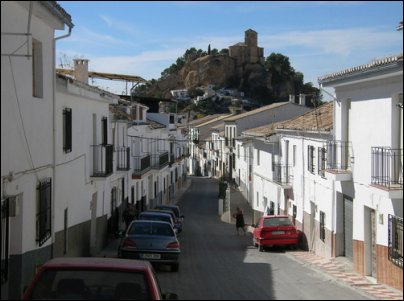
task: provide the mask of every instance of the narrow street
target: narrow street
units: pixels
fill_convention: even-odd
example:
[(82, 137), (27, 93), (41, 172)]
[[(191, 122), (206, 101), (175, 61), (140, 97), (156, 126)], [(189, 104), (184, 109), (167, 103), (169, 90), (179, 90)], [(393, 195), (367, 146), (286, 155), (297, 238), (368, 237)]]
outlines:
[(290, 258), (285, 250), (272, 250), (262, 253), (252, 246), (250, 236), (237, 236), (235, 225), (222, 222), (218, 215), (218, 182), (213, 179), (193, 177), (191, 187), (183, 195), (178, 204), (185, 216), (184, 229), (179, 237), (182, 251), (179, 272), (174, 273), (164, 267), (158, 268), (157, 272), (163, 292), (176, 292), (180, 299), (249, 299), (253, 300), (288, 299), (329, 300), (333, 299), (360, 300), (367, 299), (364, 295), (320, 272), (311, 269)]

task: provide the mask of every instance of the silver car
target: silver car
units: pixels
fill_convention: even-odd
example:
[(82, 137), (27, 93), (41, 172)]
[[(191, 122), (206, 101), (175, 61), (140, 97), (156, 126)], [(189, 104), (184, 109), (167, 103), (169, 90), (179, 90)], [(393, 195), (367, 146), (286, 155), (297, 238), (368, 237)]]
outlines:
[(121, 240), (118, 250), (118, 257), (136, 259), (147, 260), (153, 263), (169, 264), (172, 271), (178, 271), (179, 267), (180, 244), (172, 227), (169, 223), (160, 221), (136, 220), (130, 224), (124, 236)]

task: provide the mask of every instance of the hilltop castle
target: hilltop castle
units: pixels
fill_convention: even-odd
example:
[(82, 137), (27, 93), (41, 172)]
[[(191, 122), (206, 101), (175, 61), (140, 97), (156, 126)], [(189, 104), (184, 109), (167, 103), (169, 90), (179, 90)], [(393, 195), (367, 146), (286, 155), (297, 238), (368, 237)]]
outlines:
[(258, 47), (257, 42), (257, 32), (249, 28), (245, 33), (245, 42), (243, 43), (241, 42), (229, 47), (229, 56), (236, 60), (236, 68), (242, 67), (246, 63), (259, 63), (264, 64), (265, 61), (264, 56), (264, 48)]

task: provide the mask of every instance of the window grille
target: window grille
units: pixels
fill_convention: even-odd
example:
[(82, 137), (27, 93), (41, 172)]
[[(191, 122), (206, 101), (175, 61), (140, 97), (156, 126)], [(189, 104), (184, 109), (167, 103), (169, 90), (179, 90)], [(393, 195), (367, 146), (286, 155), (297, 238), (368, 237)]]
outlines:
[(72, 110), (69, 108), (65, 108), (63, 111), (63, 151), (67, 153), (72, 151)]
[(312, 146), (308, 146), (308, 150), (307, 154), (308, 158), (307, 163), (308, 161), (308, 165), (307, 167), (309, 172), (314, 173), (314, 147)]
[(389, 217), (388, 236), (388, 256), (389, 260), (399, 267), (403, 268), (403, 219), (399, 217), (395, 216), (389, 214), (388, 219)]
[(37, 206), (36, 229), (36, 240), (41, 247), (51, 236), (51, 179), (49, 178), (39, 183), (37, 187)]
[(323, 242), (325, 239), (325, 213), (321, 211), (320, 212), (320, 238)]

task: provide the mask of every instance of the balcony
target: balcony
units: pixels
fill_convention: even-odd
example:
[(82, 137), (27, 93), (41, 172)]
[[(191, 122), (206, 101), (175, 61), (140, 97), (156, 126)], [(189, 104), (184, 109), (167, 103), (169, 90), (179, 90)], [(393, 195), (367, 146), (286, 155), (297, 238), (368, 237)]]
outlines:
[(127, 171), (130, 170), (130, 148), (128, 147), (118, 147), (116, 151), (117, 155), (117, 170)]
[(352, 179), (351, 164), (354, 158), (352, 151), (351, 142), (347, 141), (337, 141), (328, 141), (327, 146), (327, 166), (326, 168), (327, 178), (337, 181), (351, 181)]
[(293, 176), (292, 173), (292, 169), (290, 165), (286, 165), (277, 163), (274, 164), (273, 177), (273, 181), (284, 188), (290, 188), (292, 185)]
[(107, 145), (91, 145), (92, 160), (91, 161), (92, 165), (91, 168), (92, 174), (91, 172), (91, 177), (106, 177), (113, 173), (113, 145)]
[(168, 152), (164, 152), (156, 155), (152, 155), (151, 158), (151, 168), (154, 169), (158, 169), (158, 170), (163, 168), (169, 164), (169, 156)]
[(151, 156), (149, 155), (144, 155), (142, 156), (134, 156), (133, 159), (133, 170), (132, 179), (140, 179), (143, 174), (144, 174), (151, 169)]
[(376, 188), (383, 190), (387, 192), (389, 198), (395, 198), (395, 195), (402, 198), (403, 180), (403, 149), (392, 149), (389, 147), (372, 147), (371, 152), (371, 185)]

